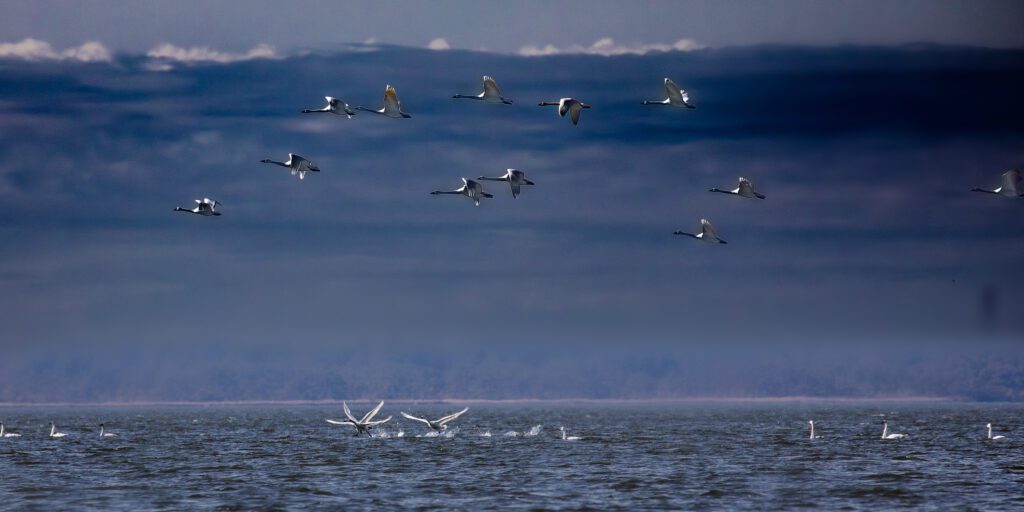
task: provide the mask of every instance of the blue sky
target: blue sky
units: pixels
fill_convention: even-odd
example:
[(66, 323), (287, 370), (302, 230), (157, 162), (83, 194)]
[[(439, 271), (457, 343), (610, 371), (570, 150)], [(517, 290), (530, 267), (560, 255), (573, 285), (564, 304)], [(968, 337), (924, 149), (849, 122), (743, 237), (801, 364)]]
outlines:
[[(570, 31), (534, 19), (530, 4), (509, 15), (511, 30), (487, 52), (457, 51), (485, 45), (478, 29), (457, 21), (481, 18), (473, 4), (442, 4), (429, 14), (413, 3), (390, 37), (346, 16), (343, 35), (309, 12), (327, 9), (309, 2), (288, 13), (248, 6), (255, 14), (230, 27), (227, 16), (240, 4), (216, 1), (203, 18), (170, 23), (181, 9), (165, 4), (67, 4), (43, 18), (43, 4), (12, 4), (0, 45), (0, 345), (31, 363), (39, 347), (210, 344), (227, 348), (313, 344), (343, 351), (362, 346), (487, 347), (530, 353), (549, 343), (602, 348), (634, 344), (679, 351), (776, 343), (801, 346), (895, 343), (918, 349), (934, 339), (973, 343), (983, 333), (1007, 336), (1015, 332), (1024, 282), (1018, 269), (1024, 250), (1024, 203), (968, 193), (973, 186), (995, 187), (1003, 171), (1020, 164), (1024, 54), (999, 15), (1016, 7), (1001, 3), (932, 3), (909, 24), (868, 28), (846, 3), (733, 4), (732, 25), (717, 4), (641, 4), (635, 12), (602, 7)], [(523, 169), (538, 185), (514, 200), (498, 183), (487, 188), (497, 196), (477, 208), (464, 198), (429, 196), (428, 191), (456, 186), (461, 176), (498, 175), (509, 167)], [(395, 85), (411, 120), (394, 120), (363, 114), (351, 119), (299, 115), (331, 94), (356, 105), (378, 106), (386, 82)], [(688, 90), (699, 109), (680, 112), (640, 106), (640, 100), (659, 98), (666, 75)], [(449, 99), (452, 94), (475, 92), (484, 73), (495, 77), (515, 104), (499, 107)], [(669, 30), (656, 13), (667, 6), (708, 13), (704, 24), (725, 27), (717, 36), (693, 26)], [(535, 102), (574, 96), (594, 105), (576, 128)], [(284, 159), (289, 151), (311, 158), (324, 170), (300, 182), (259, 159)], [(702, 216), (712, 220), (729, 246), (708, 246), (670, 233), (694, 229)], [(224, 216), (213, 220), (170, 211), (205, 195), (223, 201)], [(768, 200), (750, 201), (706, 192), (733, 184), (739, 175), (752, 179)], [(304, 31), (254, 31), (251, 24), (270, 14), (285, 25), (307, 16), (314, 25)], [(827, 37), (793, 16), (826, 7), (821, 23), (851, 25)], [(765, 5), (775, 7), (759, 33), (733, 30)], [(936, 31), (967, 9), (970, 30)], [(980, 312), (983, 290), (996, 294), (997, 311), (989, 318)], [(435, 34), (456, 51), (424, 49)], [(891, 19), (898, 20), (921, 3), (893, 7)], [(915, 40), (972, 46), (901, 45)], [(81, 14), (81, 24), (59, 20)], [(592, 46), (602, 36), (617, 42)]]

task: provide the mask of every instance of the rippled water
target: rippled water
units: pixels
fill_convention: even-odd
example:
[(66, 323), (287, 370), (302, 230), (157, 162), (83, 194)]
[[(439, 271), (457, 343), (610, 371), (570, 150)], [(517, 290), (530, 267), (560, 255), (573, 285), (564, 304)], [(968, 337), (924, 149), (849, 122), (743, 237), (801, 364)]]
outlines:
[[(375, 438), (355, 437), (350, 429), (325, 424), (324, 417), (341, 418), (340, 406), (290, 406), (69, 408), (0, 408), (0, 419), (23, 437), (0, 439), (0, 508), (21, 510), (116, 509), (414, 508), (484, 509), (488, 508), (811, 509), (887, 509), (897, 507), (1004, 510), (1024, 508), (1024, 407), (1016, 405), (908, 404), (829, 405), (672, 403), (615, 405), (474, 405), (447, 436), (423, 437), (425, 426), (399, 418), (399, 409), (436, 417), (457, 408), (450, 405), (385, 404), (381, 417), (396, 416)], [(904, 441), (880, 441), (881, 413), (887, 414), (892, 430), (910, 434)], [(991, 421), (1007, 440), (985, 441), (984, 422)], [(69, 436), (57, 440), (46, 437), (51, 419)], [(815, 419), (822, 439), (807, 440), (807, 419)], [(579, 441), (561, 441), (558, 427), (564, 425)], [(101, 421), (119, 437), (98, 438)], [(358, 403), (356, 415), (369, 407)]]

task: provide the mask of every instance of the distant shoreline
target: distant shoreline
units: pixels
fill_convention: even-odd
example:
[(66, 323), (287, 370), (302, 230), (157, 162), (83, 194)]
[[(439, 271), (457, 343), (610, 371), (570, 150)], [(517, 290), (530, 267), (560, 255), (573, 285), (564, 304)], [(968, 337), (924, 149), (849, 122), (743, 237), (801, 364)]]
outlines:
[[(383, 399), (390, 403), (413, 404), (543, 404), (604, 404), (608, 405), (623, 404), (720, 404), (736, 403), (766, 404), (779, 403), (839, 404), (900, 403), (1017, 403), (1013, 402), (996, 402), (974, 401), (959, 397), (907, 396), (875, 397), (824, 397), (787, 396), (783, 397), (698, 397), (676, 398), (600, 399), (571, 398), (557, 399), (473, 399), (451, 398), (425, 399)], [(154, 407), (158, 406), (179, 407), (283, 406), (341, 405), (342, 400), (237, 400), (215, 401), (141, 401), (105, 402), (0, 402), (0, 408), (37, 407)], [(375, 402), (379, 398), (357, 398), (345, 400), (354, 403)]]

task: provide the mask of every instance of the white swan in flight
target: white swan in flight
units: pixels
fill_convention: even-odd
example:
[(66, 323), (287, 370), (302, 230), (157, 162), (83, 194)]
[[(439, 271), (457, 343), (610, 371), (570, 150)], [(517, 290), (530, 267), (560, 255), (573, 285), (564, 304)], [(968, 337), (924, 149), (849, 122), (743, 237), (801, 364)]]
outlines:
[(478, 207), (482, 198), (493, 198), (494, 196), (484, 191), (480, 183), (473, 180), (469, 180), (465, 178), (461, 178), (464, 184), (457, 189), (449, 191), (436, 190), (431, 192), (431, 195), (453, 194), (458, 195), (463, 195), (474, 201), (475, 205)]
[(1002, 183), (1000, 187), (993, 190), (974, 188), (971, 191), (995, 194), (1014, 199), (1024, 197), (1024, 190), (1021, 186), (1021, 172), (1017, 169), (1012, 169), (1002, 174)]
[(105, 425), (101, 423), (99, 426), (100, 426), (100, 431), (99, 436), (102, 437), (116, 437), (117, 435), (113, 433), (107, 432), (105, 430)]
[(21, 435), (16, 433), (10, 432), (5, 431), (5, 425), (0, 421), (0, 438), (10, 438), (21, 437)]
[(708, 191), (735, 195), (746, 198), (752, 198), (765, 199), (765, 196), (755, 191), (752, 182), (744, 177), (739, 177), (737, 188), (730, 190), (725, 190), (717, 188), (712, 188)]
[(343, 400), (343, 410), (348, 420), (336, 420), (326, 419), (327, 422), (334, 425), (351, 426), (356, 428), (356, 435), (363, 433), (369, 435), (369, 431), (378, 425), (388, 422), (393, 417), (389, 416), (383, 420), (373, 421), (374, 416), (380, 411), (384, 403), (383, 401), (380, 402), (361, 419), (357, 420), (352, 414), (346, 403)]
[(400, 412), (402, 416), (408, 419), (421, 422), (425, 424), (434, 431), (441, 432), (447, 430), (447, 423), (451, 422), (469, 410), (469, 408), (467, 407), (458, 412), (445, 416), (433, 421), (425, 418), (416, 417), (404, 412)]
[(291, 175), (298, 175), (300, 180), (304, 179), (307, 172), (320, 172), (320, 168), (307, 159), (301, 156), (292, 153), (288, 153), (288, 160), (284, 162), (277, 161), (270, 159), (263, 159), (260, 163), (267, 163), (282, 166), (290, 169)]
[(389, 84), (386, 87), (383, 107), (379, 110), (372, 109), (360, 106), (355, 107), (356, 110), (361, 110), (393, 118), (411, 118), (412, 116), (402, 111), (400, 102), (398, 99), (396, 89)]
[(482, 80), (483, 82), (483, 91), (477, 95), (471, 95), (455, 94), (451, 98), (460, 99), (470, 99), (479, 100), (494, 103), (512, 104), (512, 100), (508, 99), (503, 96), (499, 87), (493, 78), (485, 75)]
[(1001, 435), (993, 436), (992, 433), (992, 424), (987, 422), (986, 426), (987, 430), (987, 438), (990, 440), (994, 440), (1005, 439), (1005, 436)]
[(573, 124), (577, 126), (582, 109), (588, 109), (592, 108), (591, 106), (572, 98), (562, 98), (557, 102), (540, 102), (538, 106), (558, 106), (558, 115), (561, 117), (565, 117), (566, 113), (568, 113)]
[(675, 231), (673, 235), (682, 235), (691, 237), (700, 240), (711, 243), (727, 244), (728, 243), (717, 236), (713, 227), (709, 221), (705, 219), (701, 219), (701, 233), (694, 234), (682, 231)]
[(220, 205), (219, 201), (212, 200), (208, 198), (204, 198), (202, 199), (196, 199), (197, 206), (192, 209), (181, 207), (176, 207), (174, 211), (188, 212), (204, 216), (221, 216), (220, 212), (216, 211), (216, 207)]
[(689, 102), (689, 97), (685, 90), (683, 90), (670, 79), (665, 77), (664, 82), (666, 93), (666, 99), (659, 101), (649, 100), (643, 101), (643, 105), (663, 105), (691, 109), (696, 109), (695, 105)]
[(903, 433), (889, 433), (887, 421), (883, 419), (883, 431), (881, 437), (882, 440), (895, 440), (904, 439), (908, 435)]
[(302, 110), (302, 113), (327, 113), (339, 115), (345, 115), (349, 118), (352, 118), (356, 113), (350, 109), (348, 104), (337, 98), (325, 96), (327, 103), (325, 107), (318, 109), (306, 109)]
[(820, 439), (821, 437), (820, 435), (816, 435), (815, 428), (815, 424), (813, 420), (809, 420), (808, 422), (810, 426), (810, 434), (809, 439)]
[(50, 438), (61, 438), (66, 436), (67, 434), (62, 432), (58, 432), (54, 423), (52, 421), (51, 424), (51, 429), (49, 435)]
[(581, 439), (580, 437), (576, 436), (567, 436), (566, 430), (565, 430), (564, 426), (560, 426), (561, 438), (561, 440), (568, 441), (576, 441)]
[(504, 176), (494, 177), (489, 177), (481, 176), (477, 178), (478, 180), (497, 181), (504, 181), (509, 183), (512, 193), (514, 199), (521, 193), (521, 186), (526, 185), (533, 186), (535, 183), (527, 179), (524, 172), (509, 168)]

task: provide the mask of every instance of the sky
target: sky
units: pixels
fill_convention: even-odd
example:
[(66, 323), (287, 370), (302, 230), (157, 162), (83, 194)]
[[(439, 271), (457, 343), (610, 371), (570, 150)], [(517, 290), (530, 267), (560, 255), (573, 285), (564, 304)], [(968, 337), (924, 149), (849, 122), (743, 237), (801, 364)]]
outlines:
[[(1019, 306), (1024, 297), (1024, 203), (970, 192), (971, 187), (996, 188), (1001, 173), (1021, 164), (1024, 52), (1018, 34), (1004, 29), (1016, 3), (895, 3), (760, 2), (607, 4), (569, 28), (540, 16), (540, 3), (492, 15), (504, 21), (503, 31), (484, 30), (476, 3), (396, 4), (405, 13), (390, 32), (374, 30), (387, 6), (215, 2), (201, 17), (175, 3), (11, 3), (0, 21), (0, 400), (344, 398), (344, 392), (362, 396), (616, 396), (595, 374), (634, 382), (628, 395), (807, 393), (822, 370), (864, 356), (857, 367), (898, 379), (909, 360), (921, 376), (903, 394), (968, 393), (936, 377), (952, 371), (969, 373), (951, 353), (979, 357), (977, 365), (998, 365), (1000, 382), (971, 390), (972, 397), (1020, 398)], [(487, 184), (496, 197), (475, 208), (470, 200), (428, 193), (517, 167), (538, 183), (514, 200), (501, 184)], [(384, 119), (364, 112), (353, 118), (298, 114), (331, 94), (354, 105), (379, 106), (385, 83), (396, 86), (409, 120)], [(680, 112), (639, 103), (661, 98), (663, 77), (670, 76), (689, 92), (698, 109)], [(514, 102), (511, 106), (450, 99), (478, 91), (482, 74), (493, 75)], [(300, 181), (258, 160), (303, 154), (323, 170)], [(539, 102), (571, 95), (592, 104), (576, 128)], [(728, 245), (713, 246), (671, 234), (710, 218)], [(173, 212), (173, 208), (209, 196), (222, 202), (223, 216), (211, 219)], [(740, 175), (751, 179), (768, 198), (759, 202), (707, 192), (732, 186)], [(853, 377), (827, 388), (837, 393), (883, 393)], [(755, 367), (782, 382), (747, 381), (740, 377)], [(221, 392), (225, 389), (276, 389), (264, 379), (272, 373), (279, 392)], [(45, 378), (59, 384), (42, 393), (32, 382)], [(699, 378), (712, 367), (735, 379)], [(670, 24), (664, 9), (687, 10)]]

